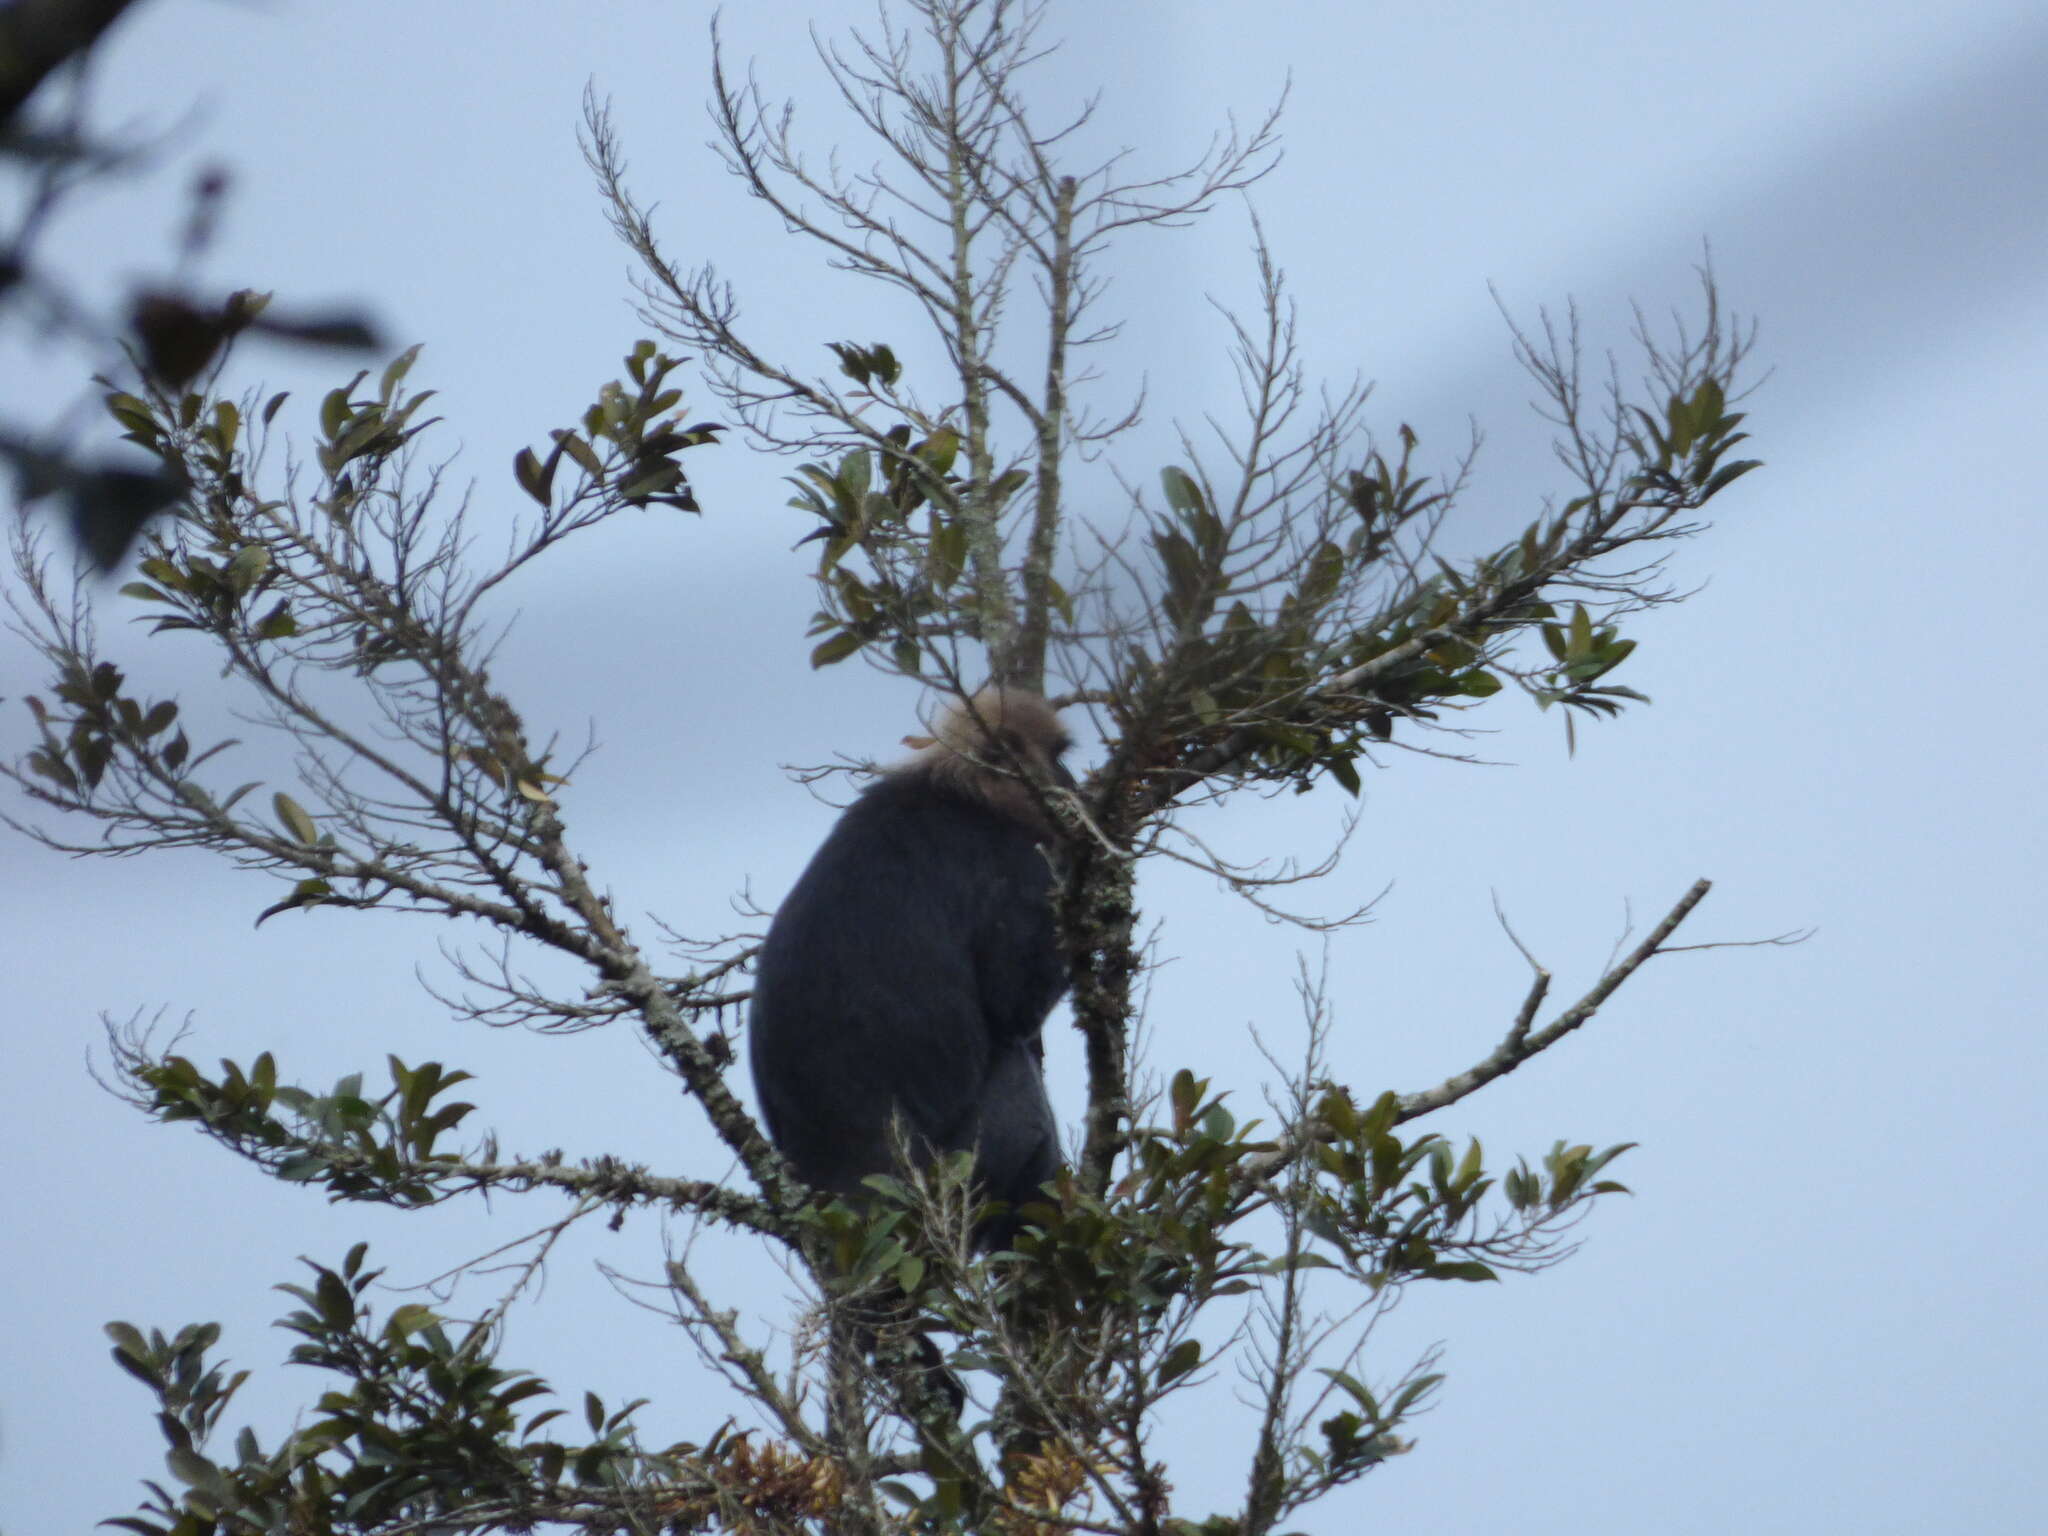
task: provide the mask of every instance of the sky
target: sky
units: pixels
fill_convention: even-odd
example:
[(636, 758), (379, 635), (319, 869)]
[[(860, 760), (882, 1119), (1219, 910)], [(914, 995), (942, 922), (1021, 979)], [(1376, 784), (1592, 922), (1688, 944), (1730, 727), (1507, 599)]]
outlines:
[[(2034, 961), (2042, 928), (2038, 580), (2048, 561), (2036, 444), (2048, 366), (2048, 27), (2036, 3), (1774, 3), (1365, 6), (1271, 0), (1257, 7), (1055, 6), (1047, 105), (1103, 90), (1093, 142), (1169, 167), (1289, 89), (1285, 158), (1252, 200), (1298, 303), (1312, 373), (1372, 379), (1375, 428), (1412, 424), (1441, 465), (1479, 421), (1488, 443), (1450, 544), (1486, 549), (1560, 488), (1492, 294), (1520, 317), (1576, 298), (1597, 345), (1625, 346), (1632, 299), (1654, 318), (1690, 298), (1705, 241), (1729, 303), (1760, 321), (1752, 445), (1769, 466), (1725, 495), (1672, 571), (1696, 596), (1638, 622), (1627, 679), (1656, 703), (1582, 732), (1569, 757), (1555, 719), (1498, 708), (1477, 767), (1397, 754), (1367, 780), (1360, 829), (1324, 906), (1383, 896), (1370, 923), (1317, 949), (1183, 870), (1146, 869), (1139, 898), (1157, 945), (1147, 1018), (1152, 1067), (1194, 1066), (1252, 1110), (1272, 1072), (1253, 1041), (1297, 1042), (1296, 960), (1328, 969), (1334, 1074), (1365, 1093), (1430, 1086), (1492, 1048), (1527, 983), (1493, 902), (1571, 996), (1595, 977), (1631, 915), (1640, 930), (1701, 875), (1716, 887), (1685, 933), (1695, 943), (1814, 930), (1803, 945), (1660, 958), (1576, 1038), (1433, 1123), (1504, 1158), (1568, 1140), (1639, 1143), (1573, 1260), (1543, 1275), (1415, 1298), (1386, 1321), (1369, 1361), (1385, 1377), (1436, 1345), (1449, 1380), (1412, 1453), (1302, 1516), (1304, 1530), (1566, 1533), (2039, 1531), (2048, 1520), (2039, 1109), (2048, 1069)], [(706, 10), (678, 4), (313, 5), (146, 0), (113, 38), (96, 75), (101, 121), (167, 136), (159, 168), (75, 207), (47, 249), (92, 294), (159, 272), (194, 167), (225, 164), (233, 188), (199, 282), (373, 308), (447, 419), (437, 432), (485, 517), (517, 509), (509, 457), (577, 414), (644, 329), (574, 139), (585, 84), (611, 99), (638, 184), (677, 257), (720, 262), (780, 346), (883, 335), (899, 318), (783, 235), (705, 149)], [(417, 1285), (560, 1214), (543, 1196), (401, 1217), (269, 1184), (190, 1133), (150, 1126), (94, 1083), (102, 1015), (162, 1014), (201, 1060), (277, 1051), (283, 1075), (318, 1086), (394, 1053), (460, 1065), (507, 1147), (621, 1155), (695, 1177), (730, 1171), (673, 1080), (625, 1030), (550, 1039), (456, 1024), (419, 987), (448, 973), (427, 927), (325, 912), (250, 926), (274, 892), (197, 856), (71, 862), (14, 839), (0, 845), (0, 924), (14, 1004), (4, 1037), (7, 1252), (0, 1287), (0, 1531), (65, 1532), (132, 1509), (138, 1478), (165, 1476), (143, 1389), (107, 1363), (101, 1324), (222, 1321), (227, 1355), (257, 1373), (229, 1416), (276, 1433), (316, 1384), (280, 1361), (278, 1281), (366, 1236), (394, 1284)], [(627, 518), (551, 560), (509, 597), (520, 617), (496, 672), (528, 717), (601, 741), (563, 803), (585, 858), (640, 930), (734, 931), (736, 896), (773, 905), (834, 814), (782, 765), (891, 755), (920, 703), (900, 682), (806, 665), (807, 557), (774, 460), (733, 439), (688, 461), (706, 515)], [(1220, 302), (1252, 297), (1247, 213), (1229, 204), (1196, 228), (1139, 237), (1115, 255), (1104, 399), (1146, 380), (1149, 420), (1119, 462), (1149, 482), (1183, 422), (1230, 400)], [(650, 1439), (684, 1438), (721, 1411), (687, 1345), (602, 1277), (658, 1274), (665, 1233), (643, 1218), (572, 1238), (512, 1320), (506, 1358), (616, 1402), (645, 1394)], [(838, 32), (870, 6), (736, 7), (725, 34), (776, 93), (816, 102), (820, 78), (798, 15)], [(1347, 808), (1332, 794), (1228, 804), (1200, 828), (1237, 854), (1319, 850)], [(1173, 1421), (1180, 1514), (1234, 1505), (1243, 1459), (1229, 1411)], [(14, 332), (0, 337), (0, 412), (65, 414), (84, 398), (77, 354)], [(355, 365), (253, 346), (230, 382), (314, 400)], [(739, 1238), (700, 1238), (708, 1282), (775, 1300), (789, 1284)], [(135, 673), (223, 716), (204, 658), (130, 643)], [(1081, 1105), (1079, 1049), (1055, 1020), (1048, 1073), (1069, 1124)], [(0, 643), (0, 699), (38, 686), (23, 647)], [(0, 744), (20, 750), (26, 716), (2, 704)]]

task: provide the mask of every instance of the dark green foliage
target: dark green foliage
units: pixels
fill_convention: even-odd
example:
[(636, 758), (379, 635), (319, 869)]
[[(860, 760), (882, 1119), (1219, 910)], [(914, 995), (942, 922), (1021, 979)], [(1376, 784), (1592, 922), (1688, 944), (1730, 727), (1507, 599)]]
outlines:
[(456, 1328), (423, 1304), (400, 1304), (379, 1323), (364, 1297), (382, 1272), (366, 1267), (366, 1246), (358, 1244), (335, 1269), (309, 1262), (311, 1280), (277, 1287), (302, 1304), (278, 1323), (298, 1339), (287, 1358), (330, 1377), (306, 1421), (270, 1452), (245, 1428), (225, 1455), (210, 1445), (222, 1413), (248, 1372), (228, 1376), (205, 1358), (220, 1336), (218, 1325), (186, 1327), (173, 1340), (120, 1323), (107, 1325), (117, 1363), (156, 1392), (175, 1490), (153, 1482), (139, 1514), (106, 1522), (142, 1536), (250, 1536), (282, 1530), (321, 1536), (460, 1515), (482, 1526), (503, 1526), (577, 1507), (591, 1488), (617, 1503), (638, 1479), (679, 1473), (680, 1463), (640, 1453), (630, 1424), (639, 1402), (615, 1411), (586, 1395), (587, 1441), (565, 1442), (540, 1432), (565, 1416), (544, 1380), (497, 1365), (491, 1325)]
[(151, 1056), (132, 1044), (116, 1041), (117, 1065), (136, 1090), (143, 1108), (165, 1122), (195, 1122), (211, 1136), (285, 1181), (322, 1184), (337, 1199), (369, 1200), (403, 1206), (430, 1205), (463, 1184), (464, 1155), (437, 1150), (441, 1139), (475, 1111), (473, 1103), (436, 1101), (471, 1076), (431, 1061), (411, 1068), (395, 1056), (387, 1058), (392, 1087), (376, 1099), (364, 1097), (362, 1075), (350, 1074), (323, 1095), (278, 1082), (273, 1055), (263, 1052), (246, 1072), (234, 1062), (223, 1060), (219, 1076), (211, 1077), (180, 1055)]

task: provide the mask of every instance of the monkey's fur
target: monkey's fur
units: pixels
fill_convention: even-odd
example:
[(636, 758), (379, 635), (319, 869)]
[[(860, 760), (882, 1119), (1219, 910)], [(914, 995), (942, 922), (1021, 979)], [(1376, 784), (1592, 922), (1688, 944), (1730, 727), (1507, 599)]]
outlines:
[[(1043, 1084), (1041, 1028), (1068, 984), (1049, 905), (1055, 831), (1024, 772), (1071, 787), (1059, 760), (1070, 741), (1051, 706), (1035, 693), (991, 687), (947, 710), (931, 743), (910, 760), (886, 770), (847, 808), (778, 911), (758, 958), (748, 1044), (753, 1074), (770, 1135), (806, 1182), (843, 1196), (859, 1196), (863, 1177), (894, 1170), (899, 1133), (915, 1157), (971, 1149), (982, 1195), (1017, 1207), (1059, 1167), (1058, 1131)], [(977, 1234), (984, 1247), (1007, 1246), (1015, 1221), (1005, 1216)]]

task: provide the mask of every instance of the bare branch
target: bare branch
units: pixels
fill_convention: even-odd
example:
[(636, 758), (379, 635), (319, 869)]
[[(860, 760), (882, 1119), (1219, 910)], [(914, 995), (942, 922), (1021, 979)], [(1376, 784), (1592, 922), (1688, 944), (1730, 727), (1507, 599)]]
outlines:
[(1623, 983), (1654, 956), (1669, 952), (1665, 943), (1710, 891), (1712, 882), (1702, 879), (1696, 882), (1632, 952), (1611, 968), (1579, 1000), (1544, 1027), (1531, 1033), (1529, 1025), (1549, 985), (1549, 972), (1535, 966), (1536, 979), (1506, 1039), (1487, 1058), (1433, 1088), (1403, 1096), (1399, 1120), (1405, 1121), (1445, 1108), (1538, 1055), (1590, 1020)]

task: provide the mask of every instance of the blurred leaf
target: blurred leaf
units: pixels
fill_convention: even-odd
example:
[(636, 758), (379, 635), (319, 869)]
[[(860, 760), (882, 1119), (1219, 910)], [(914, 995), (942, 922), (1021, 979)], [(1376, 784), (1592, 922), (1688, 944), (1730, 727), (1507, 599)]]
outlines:
[(1185, 470), (1170, 465), (1161, 469), (1161, 480), (1169, 506), (1178, 513), (1187, 514), (1205, 510), (1206, 504), (1199, 486)]
[(831, 665), (852, 655), (862, 648), (863, 640), (857, 633), (847, 629), (814, 647), (810, 657), (810, 665), (815, 670)]
[(317, 827), (311, 816), (293, 798), (282, 792), (276, 792), (273, 798), (273, 805), (280, 825), (300, 843), (310, 846), (317, 845), (319, 838)]
[(1201, 1361), (1202, 1355), (1201, 1345), (1198, 1340), (1188, 1339), (1180, 1342), (1169, 1352), (1159, 1367), (1158, 1379), (1161, 1386), (1167, 1385), (1197, 1368)]

